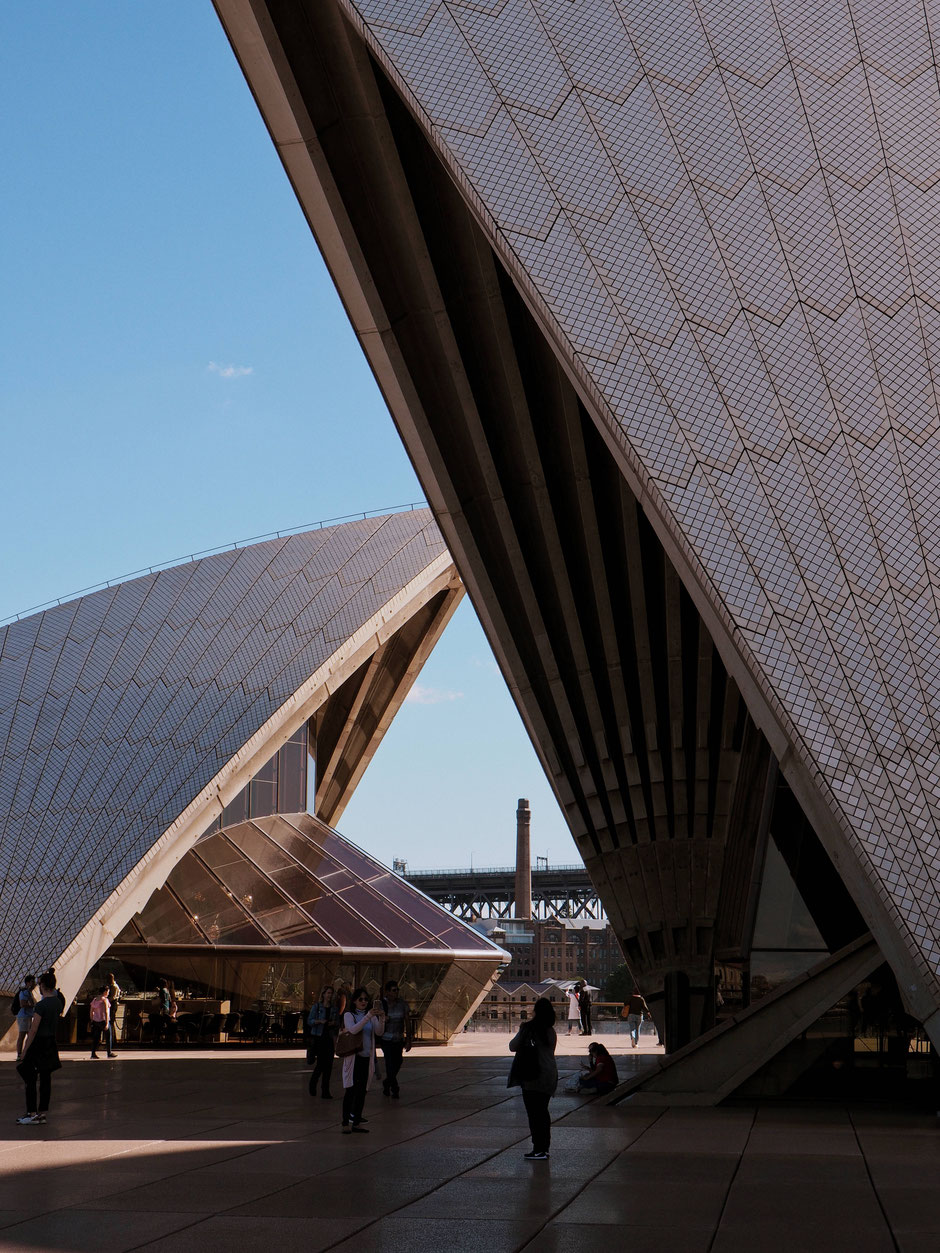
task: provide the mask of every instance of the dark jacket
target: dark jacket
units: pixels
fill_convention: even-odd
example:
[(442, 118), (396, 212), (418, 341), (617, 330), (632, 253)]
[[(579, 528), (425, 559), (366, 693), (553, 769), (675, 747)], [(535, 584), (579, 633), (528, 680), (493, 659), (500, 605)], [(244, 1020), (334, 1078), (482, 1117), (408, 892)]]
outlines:
[(554, 1028), (550, 1027), (544, 1032), (535, 1028), (534, 1023), (527, 1021), (509, 1043), (509, 1050), (514, 1053), (530, 1038), (534, 1038), (538, 1062), (538, 1070), (535, 1078), (521, 1083), (523, 1090), (543, 1092), (551, 1095), (556, 1091), (558, 1080), (558, 1073), (555, 1059), (556, 1035)]

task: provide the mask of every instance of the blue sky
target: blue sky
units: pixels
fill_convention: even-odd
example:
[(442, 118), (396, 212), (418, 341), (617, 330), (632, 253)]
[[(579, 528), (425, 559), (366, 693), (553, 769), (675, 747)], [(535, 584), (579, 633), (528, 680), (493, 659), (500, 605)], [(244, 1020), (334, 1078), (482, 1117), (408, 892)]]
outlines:
[[(423, 499), (419, 486), (209, 0), (163, 0), (158, 4), (50, 0), (40, 5), (9, 0), (0, 11), (0, 91), (6, 195), (0, 249), (3, 276), (0, 409), (5, 468), (0, 517), (4, 533), (0, 618), (155, 562), (284, 528)], [(419, 679), (420, 691), (401, 711), (341, 822), (342, 831), (387, 861), (399, 854), (418, 867), (512, 862), (516, 799), (526, 794), (533, 807), (533, 851), (556, 863), (577, 861), (575, 849), (469, 604), (465, 600)]]

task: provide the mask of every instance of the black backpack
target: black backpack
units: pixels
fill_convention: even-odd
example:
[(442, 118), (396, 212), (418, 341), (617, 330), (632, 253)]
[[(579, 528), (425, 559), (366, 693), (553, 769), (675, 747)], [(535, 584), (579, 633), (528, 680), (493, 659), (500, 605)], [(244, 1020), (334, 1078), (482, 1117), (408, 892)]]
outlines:
[(19, 990), (13, 995), (10, 1006), (10, 1011), (12, 1015), (17, 1016), (20, 1009), (20, 994)]

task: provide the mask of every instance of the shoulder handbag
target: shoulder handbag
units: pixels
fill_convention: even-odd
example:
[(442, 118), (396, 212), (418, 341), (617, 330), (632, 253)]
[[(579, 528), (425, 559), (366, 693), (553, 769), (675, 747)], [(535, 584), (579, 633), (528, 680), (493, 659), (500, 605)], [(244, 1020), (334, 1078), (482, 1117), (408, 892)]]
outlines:
[(533, 1081), (538, 1076), (539, 1064), (538, 1054), (533, 1032), (522, 1027), (520, 1034), (524, 1034), (514, 1055), (510, 1071), (507, 1087), (520, 1086), (526, 1082)]
[(345, 1057), (358, 1052), (362, 1046), (362, 1038), (361, 1034), (353, 1034), (344, 1027), (338, 1033), (335, 1045), (335, 1056), (345, 1058)]

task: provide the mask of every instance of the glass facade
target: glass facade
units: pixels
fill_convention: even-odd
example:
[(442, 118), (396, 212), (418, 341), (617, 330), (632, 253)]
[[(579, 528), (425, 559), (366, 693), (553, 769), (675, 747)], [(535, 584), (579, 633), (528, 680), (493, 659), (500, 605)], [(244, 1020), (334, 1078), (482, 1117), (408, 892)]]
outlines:
[(936, 1058), (921, 1025), (906, 1012), (895, 980), (886, 964), (841, 999), (745, 1083), (734, 1095), (751, 1098), (785, 1097), (806, 1099), (835, 1097), (915, 1101), (935, 1110)]
[(167, 881), (117, 938), (118, 945), (183, 943), (318, 948), (475, 951), (487, 959), (495, 950), (489, 941), (345, 839), (305, 813), (248, 820), (228, 829), (207, 832), (173, 870)]
[(866, 932), (864, 922), (786, 782), (780, 778), (774, 803), (752, 935), (740, 957), (727, 958), (716, 965), (716, 1017), (719, 1022), (794, 979)]
[(119, 1043), (154, 1044), (155, 989), (165, 979), (176, 1006), (175, 1019), (158, 1027), (167, 1040), (182, 1043), (277, 1043), (301, 1045), (302, 1019), (325, 985), (364, 986), (375, 996), (390, 978), (398, 981), (402, 996), (409, 1002), (416, 1039), (444, 1044), (462, 1025), (491, 984), (496, 964), (458, 959), (439, 961), (420, 960), (352, 961), (339, 952), (334, 956), (306, 956), (293, 960), (278, 957), (186, 948), (142, 951), (116, 944), (88, 974), (73, 1011), (72, 1039), (81, 1040), (87, 1035), (88, 1002), (112, 972), (124, 994), (118, 1015)]
[[(88, 1002), (111, 971), (125, 994), (118, 1020), (120, 1042), (153, 1043), (156, 1036), (168, 1042), (300, 1042), (304, 1013), (326, 983), (364, 984), (373, 994), (394, 977), (411, 1006), (417, 1038), (443, 1042), (461, 1026), (490, 984), (505, 956), (496, 946), (308, 813), (254, 815), (232, 826), (207, 831), (121, 933), (106, 956), (89, 972), (78, 998), (71, 1029), (74, 1039), (84, 1038)], [(264, 787), (255, 789), (255, 780), (239, 795), (237, 810), (270, 804), (272, 792), (282, 796), (283, 752), (259, 773)], [(162, 979), (168, 983), (175, 1008), (171, 1021), (161, 1020), (155, 1012), (155, 991)], [(299, 740), (295, 763), (306, 763), (305, 745)]]
[(311, 738), (305, 723), (258, 772), (255, 776), (224, 809), (221, 819), (217, 819), (209, 829), (208, 834), (244, 821), (249, 818), (262, 817), (277, 813), (294, 813), (308, 809), (308, 760), (312, 766), (312, 759), (308, 758), (308, 742)]

